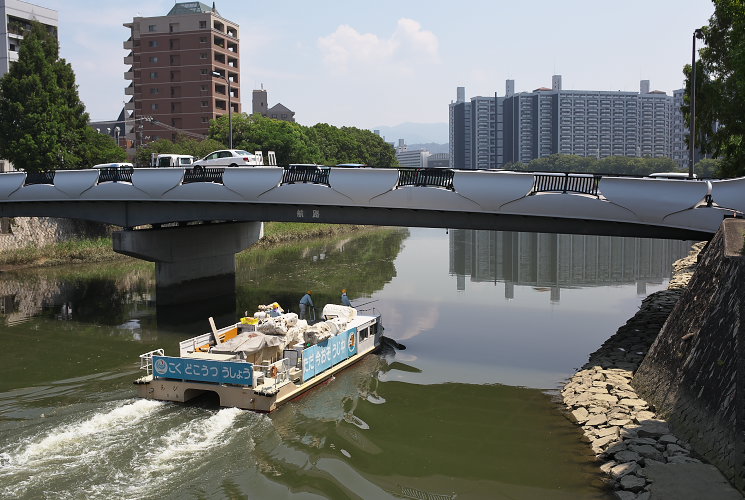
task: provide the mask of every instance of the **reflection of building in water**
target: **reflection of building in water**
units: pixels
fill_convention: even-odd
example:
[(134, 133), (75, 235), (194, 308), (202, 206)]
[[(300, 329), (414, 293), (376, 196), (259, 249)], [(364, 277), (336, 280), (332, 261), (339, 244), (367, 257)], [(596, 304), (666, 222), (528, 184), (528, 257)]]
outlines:
[(660, 283), (671, 276), (671, 265), (674, 261), (687, 255), (690, 248), (690, 242), (643, 238), (467, 230), (456, 229), (449, 232), (450, 244), (450, 275), (456, 275), (458, 290), (465, 290), (466, 275), (473, 282), (505, 282), (505, 298), (514, 298), (514, 285), (551, 288), (551, 301), (559, 301), (561, 288), (581, 287), (637, 283), (637, 293), (646, 294), (646, 283)]

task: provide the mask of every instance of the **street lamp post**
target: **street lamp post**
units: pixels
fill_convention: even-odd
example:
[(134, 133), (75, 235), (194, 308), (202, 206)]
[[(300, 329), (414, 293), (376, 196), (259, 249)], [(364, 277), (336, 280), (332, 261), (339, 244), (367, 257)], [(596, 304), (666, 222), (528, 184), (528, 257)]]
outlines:
[(228, 103), (229, 127), (229, 149), (233, 149), (233, 137), (232, 118), (232, 114), (231, 93), (230, 82), (226, 75), (223, 75), (217, 71), (213, 71), (213, 76), (224, 79), (227, 87)]
[(689, 171), (688, 179), (694, 179), (695, 148), (695, 132), (696, 110), (696, 39), (699, 38), (699, 39), (703, 38), (703, 33), (701, 29), (695, 29), (692, 38), (692, 64), (691, 93), (691, 108), (690, 131), (690, 135), (689, 146), (690, 150)]

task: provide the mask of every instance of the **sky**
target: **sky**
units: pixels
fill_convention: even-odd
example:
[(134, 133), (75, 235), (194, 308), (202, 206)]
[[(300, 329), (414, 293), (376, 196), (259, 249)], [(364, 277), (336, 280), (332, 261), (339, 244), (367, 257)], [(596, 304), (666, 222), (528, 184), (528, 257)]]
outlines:
[[(280, 102), (296, 112), (296, 120), (305, 126), (323, 122), (338, 126), (353, 126), (369, 129), (406, 123), (447, 123), (449, 103), (456, 98), (456, 86), (466, 87), (466, 97), (504, 95), (506, 79), (514, 79), (517, 92), (551, 85), (551, 75), (562, 74), (563, 89), (639, 91), (639, 80), (650, 80), (652, 88), (670, 93), (683, 86), (682, 67), (691, 60), (691, 37), (694, 29), (706, 24), (714, 9), (710, 0), (627, 0), (619, 3), (606, 0), (535, 0), (531, 2), (472, 0), (444, 2), (437, 0), (279, 0), (260, 2), (249, 0), (217, 0), (216, 7), (221, 16), (239, 24), (242, 106), (250, 112), (251, 89), (263, 87), (268, 91), (269, 106)], [(164, 16), (176, 2), (172, 0), (156, 0), (127, 2), (104, 0), (33, 0), (59, 12), (60, 55), (73, 65), (82, 99), (93, 121), (116, 119), (123, 106), (126, 85), (123, 42), (129, 38), (129, 30), (122, 25), (137, 16)]]

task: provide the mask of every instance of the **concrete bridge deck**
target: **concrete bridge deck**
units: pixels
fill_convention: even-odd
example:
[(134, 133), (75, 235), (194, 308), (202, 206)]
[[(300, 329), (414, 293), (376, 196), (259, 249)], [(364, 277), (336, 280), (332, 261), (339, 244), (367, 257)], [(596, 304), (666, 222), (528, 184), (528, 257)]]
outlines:
[[(716, 232), (725, 215), (745, 212), (745, 178), (719, 181), (678, 180), (590, 175), (432, 169), (339, 168), (310, 166), (287, 167), (187, 168), (155, 168), (74, 170), (28, 174), (20, 172), (0, 174), (0, 217), (35, 216), (66, 217), (119, 225), (126, 229), (113, 236), (114, 251), (156, 262), (157, 286), (164, 287), (206, 278), (225, 276), (234, 278), (235, 264), (234, 254), (256, 242), (262, 233), (261, 221), (288, 221), (481, 229), (686, 239), (707, 239)], [(160, 228), (167, 223), (178, 223), (177, 227)]]
[(240, 167), (202, 170), (182, 168), (140, 168), (115, 173), (98, 170), (71, 170), (28, 176), (22, 172), (0, 174), (0, 216), (51, 216), (84, 219), (130, 227), (151, 224), (217, 220), (240, 221), (292, 221), (486, 229), (680, 238), (703, 238), (715, 233), (726, 213), (745, 212), (745, 178), (709, 181), (619, 177), (578, 174), (546, 174), (500, 171), (428, 170), (414, 171), (402, 169), (304, 167), (295, 170), (277, 167)]

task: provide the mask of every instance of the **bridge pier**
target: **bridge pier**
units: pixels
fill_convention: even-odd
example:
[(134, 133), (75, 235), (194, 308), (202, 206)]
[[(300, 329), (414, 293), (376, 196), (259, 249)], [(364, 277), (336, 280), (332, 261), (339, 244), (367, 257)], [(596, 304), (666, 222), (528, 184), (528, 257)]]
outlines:
[(231, 222), (136, 230), (123, 230), (114, 233), (112, 237), (115, 252), (156, 263), (156, 291), (158, 305), (180, 304), (209, 297), (235, 294), (235, 254), (257, 242), (263, 234), (263, 222)]

